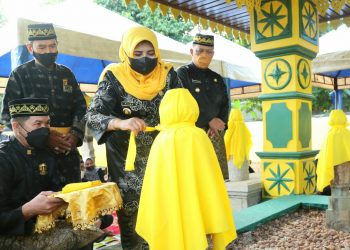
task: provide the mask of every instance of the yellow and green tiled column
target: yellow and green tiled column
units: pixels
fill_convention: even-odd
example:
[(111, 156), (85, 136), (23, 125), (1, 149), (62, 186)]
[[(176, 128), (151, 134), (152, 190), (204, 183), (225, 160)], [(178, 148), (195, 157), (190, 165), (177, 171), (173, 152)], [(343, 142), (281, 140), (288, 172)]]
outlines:
[(258, 98), (262, 99), (263, 113), (264, 135), (263, 152), (256, 153), (261, 158), (262, 166), (263, 192), (263, 198), (271, 198), (279, 196), (297, 194), (311, 194), (316, 192), (316, 168), (314, 160), (317, 151), (312, 151), (311, 137), (312, 100), (311, 71), (311, 60), (316, 56), (318, 49), (318, 18), (316, 6), (312, 0), (270, 0), (261, 2), (261, 13), (253, 12), (251, 16), (251, 27), (252, 49), (262, 61), (262, 95)]

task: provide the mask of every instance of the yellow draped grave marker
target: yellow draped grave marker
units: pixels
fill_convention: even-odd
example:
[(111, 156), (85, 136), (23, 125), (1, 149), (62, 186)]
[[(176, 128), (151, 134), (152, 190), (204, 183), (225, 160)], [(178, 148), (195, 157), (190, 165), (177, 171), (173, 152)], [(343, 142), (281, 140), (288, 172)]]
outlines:
[(341, 110), (332, 110), (329, 119), (329, 124), (331, 127), (328, 133), (327, 137), (320, 150), (318, 159), (317, 170), (317, 189), (322, 192), (324, 188), (330, 184), (334, 177), (334, 166), (350, 161), (350, 130), (347, 128), (348, 124), (347, 119), (345, 113)]
[(187, 89), (175, 89), (167, 91), (160, 105), (160, 132), (154, 141), (150, 153), (146, 169), (140, 200), (136, 229), (137, 233), (146, 240), (152, 250), (202, 250), (208, 248), (207, 235), (211, 235), (213, 242), (213, 249), (225, 249), (226, 245), (236, 238), (236, 231), (234, 226), (231, 208), (218, 161), (213, 147), (205, 131), (196, 127), (195, 123), (199, 113), (198, 105)]

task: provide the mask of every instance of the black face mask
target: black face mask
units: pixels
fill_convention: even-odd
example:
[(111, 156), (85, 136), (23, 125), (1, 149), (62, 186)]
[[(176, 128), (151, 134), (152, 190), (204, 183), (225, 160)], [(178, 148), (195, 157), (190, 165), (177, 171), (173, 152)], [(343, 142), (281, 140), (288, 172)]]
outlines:
[(134, 59), (136, 58), (130, 58), (129, 56), (129, 60), (131, 68), (137, 72), (144, 75), (147, 75), (154, 70), (157, 65), (158, 61), (158, 59), (157, 58), (153, 58), (145, 57)]
[(35, 53), (33, 50), (33, 55), (40, 63), (46, 67), (49, 67), (55, 63), (58, 53), (59, 52), (53, 53), (47, 53), (41, 54)]
[[(49, 128), (45, 127), (41, 127), (43, 128), (36, 129), (31, 131), (32, 132), (27, 132), (27, 138), (26, 136), (27, 143), (31, 146), (35, 148), (43, 149), (47, 148), (49, 135), (50, 131)], [(26, 132), (28, 130), (26, 130), (21, 126)]]

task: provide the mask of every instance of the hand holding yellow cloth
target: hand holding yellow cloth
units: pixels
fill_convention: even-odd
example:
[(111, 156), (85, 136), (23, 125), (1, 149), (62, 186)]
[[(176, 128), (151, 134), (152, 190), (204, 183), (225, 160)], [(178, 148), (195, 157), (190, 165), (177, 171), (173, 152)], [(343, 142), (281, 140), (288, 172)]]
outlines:
[(317, 170), (317, 187), (318, 191), (322, 191), (326, 186), (330, 185), (331, 180), (333, 180), (334, 176), (334, 166), (338, 165), (345, 162), (350, 161), (350, 132), (347, 128), (348, 125), (347, 120), (345, 113), (341, 110), (332, 110), (329, 117), (329, 124), (331, 128), (328, 133), (327, 137), (320, 150), (318, 159)]
[(228, 128), (225, 134), (224, 138), (226, 150), (227, 160), (233, 157), (233, 164), (239, 168), (241, 168), (245, 160), (248, 160), (250, 152), (252, 145), (251, 134), (244, 121), (243, 116), (240, 110), (236, 109), (232, 109), (229, 118), (228, 124)]
[(205, 132), (194, 125), (200, 112), (195, 100), (187, 89), (172, 89), (166, 93), (160, 105), (160, 132), (155, 139), (151, 149), (146, 169), (140, 200), (136, 228), (137, 233), (145, 239), (152, 250), (203, 250), (207, 248), (207, 235), (212, 235), (214, 250), (224, 250), (227, 245), (237, 237), (229, 201), (220, 168), (213, 146)]
[(95, 225), (93, 224), (99, 216), (107, 214), (117, 210), (122, 207), (122, 199), (118, 188), (116, 184), (112, 182), (108, 183), (92, 182), (88, 182), (84, 183), (72, 183), (63, 188), (64, 192), (59, 193), (53, 196), (62, 199), (69, 204), (59, 209), (59, 210), (47, 215), (38, 215), (35, 227), (35, 231), (40, 233), (49, 229), (55, 225), (55, 220), (60, 216), (65, 214), (66, 219), (72, 223), (74, 229), (87, 229)]

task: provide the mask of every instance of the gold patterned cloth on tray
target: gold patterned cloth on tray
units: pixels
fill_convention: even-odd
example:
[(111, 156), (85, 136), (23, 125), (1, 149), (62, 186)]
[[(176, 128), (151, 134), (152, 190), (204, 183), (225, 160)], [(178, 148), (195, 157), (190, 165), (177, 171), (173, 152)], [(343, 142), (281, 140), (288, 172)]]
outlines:
[(54, 195), (54, 196), (62, 199), (68, 204), (48, 215), (38, 215), (35, 227), (35, 232), (41, 233), (55, 226), (55, 220), (61, 216), (64, 216), (67, 221), (72, 223), (74, 229), (88, 229), (94, 227), (94, 223), (100, 216), (111, 213), (121, 208), (122, 206), (122, 200), (119, 189), (116, 184), (112, 182), (106, 183), (102, 183), (99, 181), (91, 181), (93, 182), (72, 183), (65, 186), (60, 193)]

